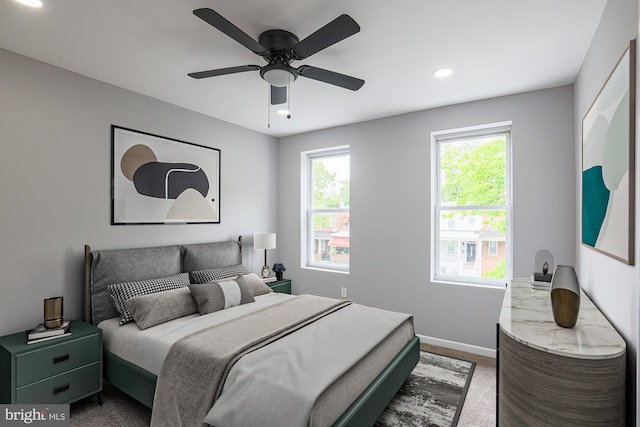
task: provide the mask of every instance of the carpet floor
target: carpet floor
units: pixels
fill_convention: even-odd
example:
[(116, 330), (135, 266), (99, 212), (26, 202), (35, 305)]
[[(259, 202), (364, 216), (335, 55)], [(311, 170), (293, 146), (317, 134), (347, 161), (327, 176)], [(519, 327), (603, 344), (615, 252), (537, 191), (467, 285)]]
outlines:
[[(423, 351), (419, 362), (406, 382), (375, 425), (377, 427), (456, 427), (476, 363)], [(97, 397), (88, 398), (70, 405), (70, 426), (75, 427), (99, 427), (108, 426), (139, 427), (148, 426), (151, 418), (151, 410), (105, 382), (103, 393), (103, 406), (97, 405)]]

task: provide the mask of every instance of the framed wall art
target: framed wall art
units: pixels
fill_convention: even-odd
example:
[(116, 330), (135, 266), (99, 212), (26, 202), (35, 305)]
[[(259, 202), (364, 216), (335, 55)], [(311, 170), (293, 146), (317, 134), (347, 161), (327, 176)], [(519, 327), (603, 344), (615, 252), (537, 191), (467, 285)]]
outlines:
[(635, 40), (632, 40), (584, 117), (582, 123), (582, 244), (630, 265), (634, 264), (634, 250), (635, 136)]
[(112, 125), (112, 225), (137, 224), (202, 223), (220, 223), (220, 150), (186, 142)]

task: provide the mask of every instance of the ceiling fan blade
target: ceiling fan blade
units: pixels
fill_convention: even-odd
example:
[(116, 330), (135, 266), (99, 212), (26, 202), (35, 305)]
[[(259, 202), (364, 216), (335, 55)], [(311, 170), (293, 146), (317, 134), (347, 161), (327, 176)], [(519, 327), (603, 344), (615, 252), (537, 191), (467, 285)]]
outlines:
[(206, 8), (201, 8), (193, 11), (194, 14), (217, 29), (255, 53), (261, 55), (265, 53), (266, 49), (251, 37), (237, 27), (212, 9)]
[(297, 59), (304, 59), (360, 31), (360, 27), (349, 15), (343, 14), (293, 46), (293, 51)]
[(281, 87), (271, 86), (271, 105), (277, 105), (286, 103), (287, 99), (287, 87), (285, 86)]
[(198, 72), (188, 73), (188, 76), (193, 77), (191, 78), (199, 79), (237, 73), (242, 72), (259, 70), (261, 68), (256, 65), (244, 65), (246, 66), (227, 67), (229, 68), (216, 69)]
[(354, 91), (358, 90), (364, 85), (365, 81), (357, 78), (331, 71), (306, 65), (303, 65), (297, 69), (298, 74), (301, 76), (348, 89)]

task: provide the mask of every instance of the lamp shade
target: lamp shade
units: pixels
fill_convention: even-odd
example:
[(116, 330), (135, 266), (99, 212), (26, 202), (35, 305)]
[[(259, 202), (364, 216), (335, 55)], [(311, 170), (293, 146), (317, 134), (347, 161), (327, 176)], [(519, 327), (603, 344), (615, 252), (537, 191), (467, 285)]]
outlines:
[(254, 236), (254, 249), (276, 249), (276, 233), (255, 233)]
[(572, 266), (562, 265), (558, 265), (555, 269), (551, 283), (551, 301), (554, 320), (560, 327), (570, 328), (574, 327), (578, 318), (580, 303), (580, 287), (576, 273)]

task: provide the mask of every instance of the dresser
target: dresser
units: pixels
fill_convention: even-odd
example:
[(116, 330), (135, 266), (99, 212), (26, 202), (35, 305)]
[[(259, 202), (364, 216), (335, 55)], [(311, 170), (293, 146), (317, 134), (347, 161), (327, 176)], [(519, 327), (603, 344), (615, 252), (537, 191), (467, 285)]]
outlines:
[(102, 334), (99, 328), (81, 321), (71, 321), (70, 330), (72, 335), (27, 345), (25, 332), (0, 337), (0, 403), (8, 404), (23, 403), (44, 403), (53, 404), (70, 403), (102, 391)]
[(498, 338), (497, 365), (497, 425), (502, 426), (587, 427), (624, 426), (625, 421), (626, 343), (582, 290), (579, 317), (575, 328), (562, 328), (554, 323), (549, 291), (532, 289), (529, 279), (512, 280), (506, 290), (497, 330)]

